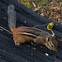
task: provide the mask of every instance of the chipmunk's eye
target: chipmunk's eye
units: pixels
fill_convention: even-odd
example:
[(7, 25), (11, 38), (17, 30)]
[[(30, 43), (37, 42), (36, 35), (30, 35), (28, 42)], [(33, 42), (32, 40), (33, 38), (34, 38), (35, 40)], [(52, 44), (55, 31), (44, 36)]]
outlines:
[(46, 38), (46, 41), (49, 41), (49, 38)]
[(48, 40), (49, 42), (49, 37)]

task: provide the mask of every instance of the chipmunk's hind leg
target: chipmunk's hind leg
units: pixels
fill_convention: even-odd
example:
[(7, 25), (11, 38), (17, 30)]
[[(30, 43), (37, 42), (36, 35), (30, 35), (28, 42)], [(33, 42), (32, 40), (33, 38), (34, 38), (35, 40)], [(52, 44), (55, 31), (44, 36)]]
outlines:
[(14, 41), (15, 45), (19, 45), (18, 46), (22, 44), (20, 43), (25, 43), (27, 41), (22, 40), (24, 41)]
[(13, 30), (11, 29), (16, 27), (16, 14), (15, 9), (13, 4), (12, 4), (8, 6), (8, 24), (11, 31)]
[(14, 41), (15, 45), (18, 45), (18, 47), (21, 43), (18, 41)]
[(14, 41), (15, 45), (19, 45), (18, 46), (22, 44), (20, 43), (25, 43), (27, 41), (21, 37), (22, 38), (17, 38), (19, 39)]

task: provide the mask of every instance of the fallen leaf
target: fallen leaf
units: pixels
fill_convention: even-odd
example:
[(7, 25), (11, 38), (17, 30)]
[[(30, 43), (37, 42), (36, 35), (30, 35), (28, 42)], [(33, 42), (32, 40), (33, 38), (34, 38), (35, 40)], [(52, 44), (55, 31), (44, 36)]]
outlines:
[(52, 29), (54, 25), (54, 23), (52, 22), (48, 24), (47, 27), (48, 30), (52, 30)]
[(53, 6), (53, 5), (48, 8), (51, 9), (49, 10), (60, 11), (60, 7), (58, 6)]

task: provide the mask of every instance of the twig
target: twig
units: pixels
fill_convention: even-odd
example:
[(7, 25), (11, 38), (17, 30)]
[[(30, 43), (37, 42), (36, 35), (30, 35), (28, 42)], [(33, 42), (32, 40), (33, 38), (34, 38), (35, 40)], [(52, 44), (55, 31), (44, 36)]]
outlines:
[(40, 25), (36, 25), (33, 27), (43, 26), (47, 26), (49, 24), (47, 23), (47, 24)]
[(0, 27), (0, 28), (11, 34), (13, 34), (11, 32), (1, 26)]

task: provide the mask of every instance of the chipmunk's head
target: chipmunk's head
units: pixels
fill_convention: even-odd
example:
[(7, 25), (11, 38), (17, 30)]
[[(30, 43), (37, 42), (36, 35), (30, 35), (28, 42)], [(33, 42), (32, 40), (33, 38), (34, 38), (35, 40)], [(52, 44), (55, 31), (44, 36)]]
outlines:
[(58, 49), (58, 44), (56, 40), (55, 39), (55, 34), (54, 36), (50, 36), (46, 38), (46, 41), (45, 46), (49, 48), (50, 50), (57, 51)]

